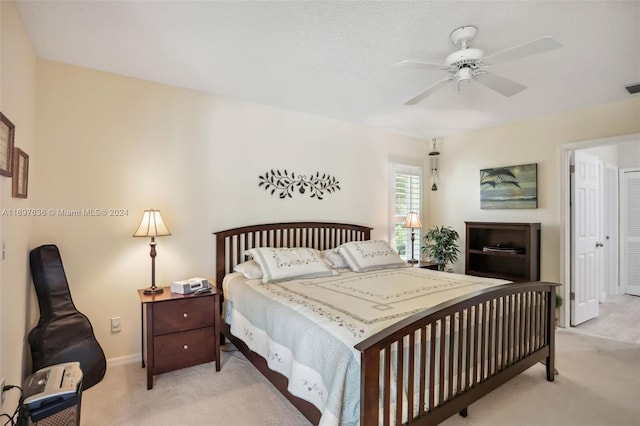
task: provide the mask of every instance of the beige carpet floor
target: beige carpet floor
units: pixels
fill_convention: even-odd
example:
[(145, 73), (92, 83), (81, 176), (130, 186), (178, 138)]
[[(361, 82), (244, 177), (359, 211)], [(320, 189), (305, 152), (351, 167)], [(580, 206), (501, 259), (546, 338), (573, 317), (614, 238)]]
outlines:
[[(564, 330), (557, 330), (557, 376), (553, 383), (545, 381), (545, 366), (536, 365), (469, 407), (469, 415), (466, 419), (457, 415), (446, 420), (442, 425), (507, 426), (529, 425), (632, 426), (640, 425), (640, 345), (601, 338)], [(83, 426), (106, 425), (309, 425), (307, 421), (242, 356), (230, 346), (223, 354), (221, 371), (216, 373), (214, 364), (206, 364), (156, 376), (153, 390), (146, 390), (146, 375), (139, 363), (110, 367), (102, 382), (84, 392), (81, 413)]]

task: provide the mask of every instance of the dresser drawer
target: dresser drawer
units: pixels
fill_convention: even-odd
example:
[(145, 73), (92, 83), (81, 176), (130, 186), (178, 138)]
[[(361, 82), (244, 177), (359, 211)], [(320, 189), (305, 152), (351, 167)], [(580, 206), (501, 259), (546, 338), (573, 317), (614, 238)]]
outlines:
[(157, 303), (153, 305), (153, 334), (156, 336), (199, 328), (213, 326), (215, 313), (213, 297), (194, 297), (194, 298), (174, 300), (165, 302)]
[(209, 362), (214, 360), (215, 331), (214, 327), (207, 327), (194, 330), (164, 335), (156, 337), (154, 344), (154, 372), (157, 374), (202, 363)]

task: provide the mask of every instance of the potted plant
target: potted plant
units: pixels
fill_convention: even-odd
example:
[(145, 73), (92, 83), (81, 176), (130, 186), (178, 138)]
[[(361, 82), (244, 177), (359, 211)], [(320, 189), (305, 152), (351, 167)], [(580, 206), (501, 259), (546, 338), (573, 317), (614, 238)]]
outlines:
[(563, 299), (562, 295), (556, 293), (555, 298), (555, 306), (556, 324), (558, 321), (558, 319), (560, 315), (560, 308), (562, 307), (563, 303)]
[(421, 250), (427, 257), (438, 263), (438, 270), (445, 271), (448, 264), (451, 264), (455, 262), (460, 251), (457, 242), (459, 238), (459, 234), (453, 228), (444, 226), (440, 227), (436, 226), (429, 230), (423, 237), (424, 245), (422, 245)]

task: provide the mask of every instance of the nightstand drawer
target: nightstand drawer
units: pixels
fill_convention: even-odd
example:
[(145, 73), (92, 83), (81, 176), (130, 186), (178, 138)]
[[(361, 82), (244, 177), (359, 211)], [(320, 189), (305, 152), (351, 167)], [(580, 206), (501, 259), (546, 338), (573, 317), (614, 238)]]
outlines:
[(154, 368), (156, 374), (171, 371), (177, 369), (212, 361), (215, 359), (214, 355), (215, 337), (216, 333), (214, 327), (207, 327), (194, 330), (155, 337), (154, 354), (155, 365)]
[(213, 326), (215, 317), (214, 301), (212, 297), (198, 297), (194, 298), (157, 303), (153, 307), (153, 334), (156, 336), (198, 328)]

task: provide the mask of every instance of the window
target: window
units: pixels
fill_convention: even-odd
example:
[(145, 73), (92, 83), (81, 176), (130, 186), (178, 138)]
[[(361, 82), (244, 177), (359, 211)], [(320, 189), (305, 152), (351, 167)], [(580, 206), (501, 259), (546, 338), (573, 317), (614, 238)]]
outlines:
[[(403, 164), (390, 163), (390, 210), (389, 241), (394, 244), (400, 255), (403, 259), (407, 260), (412, 257), (411, 246), (411, 229), (403, 228), (403, 225), (409, 212), (417, 212), (420, 218), (422, 215), (422, 167)], [(419, 260), (420, 256), (421, 237), (422, 235), (421, 229), (416, 228), (413, 252), (413, 257)]]

